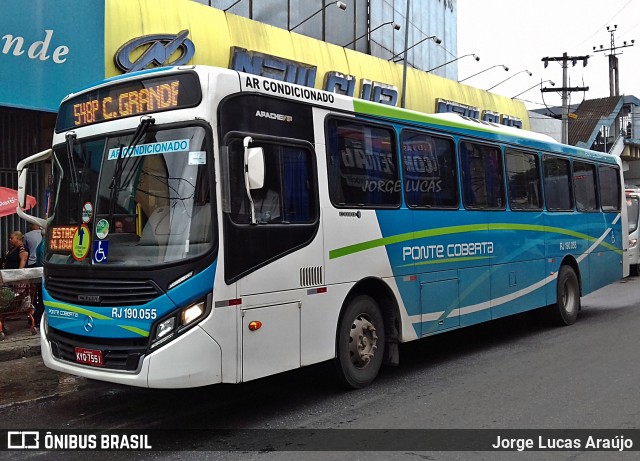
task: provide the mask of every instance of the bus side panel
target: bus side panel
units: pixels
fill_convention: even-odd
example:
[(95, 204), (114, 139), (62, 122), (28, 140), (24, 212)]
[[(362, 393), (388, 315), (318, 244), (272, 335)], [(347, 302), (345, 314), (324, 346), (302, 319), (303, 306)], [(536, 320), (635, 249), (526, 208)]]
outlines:
[(593, 214), (593, 220), (595, 229), (593, 233), (594, 237), (599, 237), (611, 229), (602, 242), (588, 257), (590, 269), (590, 285), (588, 289), (583, 289), (583, 295), (596, 290), (606, 285), (614, 282), (622, 278), (624, 266), (623, 255), (621, 250), (616, 251), (613, 247), (619, 250), (622, 246), (622, 238), (621, 219), (617, 219), (615, 224), (617, 213), (605, 213), (603, 214)]
[[(403, 245), (410, 245), (411, 233), (410, 215), (399, 210), (388, 211), (395, 214), (378, 220), (379, 211), (360, 209), (337, 209), (326, 203), (322, 210), (325, 246), (328, 257), (326, 261), (326, 282), (329, 290), (334, 290), (332, 286), (345, 283), (351, 286), (365, 278), (374, 278), (384, 280), (395, 292), (400, 291), (401, 297), (397, 298), (402, 329), (400, 335), (402, 341), (414, 340), (418, 335), (413, 326), (411, 316), (419, 315), (419, 304), (413, 284), (401, 282), (394, 290), (394, 275), (392, 261), (401, 261)], [(394, 229), (387, 232), (382, 230), (383, 224), (389, 224), (391, 216), (395, 217)], [(412, 268), (400, 268), (401, 273), (411, 275)], [(399, 236), (399, 233), (407, 233), (408, 237)], [(420, 328), (417, 322), (415, 328)]]
[(592, 242), (584, 238), (566, 233), (570, 231), (579, 232), (583, 235), (588, 235), (588, 226), (586, 222), (578, 220), (575, 211), (563, 211), (561, 212), (546, 212), (544, 216), (544, 223), (547, 230), (545, 243), (546, 265), (546, 274), (553, 277), (546, 286), (547, 304), (554, 304), (557, 300), (557, 274), (565, 258), (570, 257), (579, 262), (580, 272), (578, 276), (581, 281), (589, 283), (589, 267), (587, 259), (581, 260), (580, 256), (586, 254)]
[(492, 318), (498, 318), (536, 308), (546, 304), (546, 295), (545, 288), (539, 284), (545, 277), (545, 269), (544, 254), (545, 240), (543, 230), (544, 215), (542, 211), (506, 211), (502, 212), (489, 213), (491, 240), (495, 242), (495, 254), (491, 277)]
[(490, 267), (471, 267), (459, 271), (460, 283), (460, 326), (467, 326), (486, 321), (491, 320), (490, 299), (491, 294), (490, 289), (489, 277), (490, 271)]
[(414, 239), (411, 254), (421, 286), (421, 294), (422, 336), (461, 325), (469, 325), (490, 319), (490, 269), (495, 244), (489, 236), (487, 224), (487, 212), (462, 210), (414, 210)]
[(546, 290), (544, 286), (535, 287), (540, 283), (546, 267), (544, 259), (496, 265), (492, 269), (491, 293), (492, 301), (491, 313), (493, 319), (515, 314), (543, 306), (546, 302)]

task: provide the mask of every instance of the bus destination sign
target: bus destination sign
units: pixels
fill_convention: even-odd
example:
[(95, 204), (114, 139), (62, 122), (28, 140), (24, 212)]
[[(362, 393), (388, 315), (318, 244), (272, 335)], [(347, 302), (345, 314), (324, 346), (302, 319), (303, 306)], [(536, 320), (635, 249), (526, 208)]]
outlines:
[(60, 132), (65, 130), (135, 115), (141, 115), (149, 113), (195, 106), (201, 101), (201, 93), (197, 76), (193, 73), (184, 73), (119, 83), (109, 86), (101, 87), (63, 102), (61, 106), (56, 124), (56, 131)]

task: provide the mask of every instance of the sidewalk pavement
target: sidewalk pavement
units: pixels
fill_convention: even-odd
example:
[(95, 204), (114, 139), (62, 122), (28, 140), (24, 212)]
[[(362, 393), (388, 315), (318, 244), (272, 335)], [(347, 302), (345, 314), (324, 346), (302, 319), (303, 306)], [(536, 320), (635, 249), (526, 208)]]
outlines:
[(39, 329), (35, 334), (31, 334), (30, 326), (27, 324), (26, 317), (18, 319), (6, 321), (6, 325), (7, 331), (5, 335), (5, 339), (0, 340), (0, 362), (3, 362), (26, 357), (39, 356), (41, 351), (40, 344), (40, 333)]

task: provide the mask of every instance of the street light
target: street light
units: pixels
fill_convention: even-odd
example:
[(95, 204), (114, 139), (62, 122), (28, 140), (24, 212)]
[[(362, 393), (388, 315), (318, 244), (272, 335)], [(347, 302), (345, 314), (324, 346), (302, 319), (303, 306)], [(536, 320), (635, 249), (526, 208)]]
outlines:
[(316, 15), (323, 11), (328, 7), (335, 4), (340, 10), (346, 10), (347, 6), (344, 2), (340, 1), (334, 1), (332, 2), (327, 4), (323, 7), (296, 25), (288, 29), (288, 31), (292, 31)]
[(459, 83), (474, 77), (487, 71), (497, 67), (503, 67), (504, 70), (508, 72), (509, 68), (505, 65), (501, 64), (497, 65), (494, 65), (487, 68), (472, 75), (458, 81), (458, 83)]
[(476, 61), (480, 61), (480, 57), (475, 54), (467, 54), (458, 57), (452, 60), (446, 62), (440, 65), (430, 69), (424, 72), (430, 73), (429, 72), (436, 70), (449, 64), (459, 60), (465, 57), (472, 56), (473, 56)]
[(362, 38), (368, 35), (369, 35), (376, 30), (386, 25), (387, 25), (391, 24), (394, 30), (400, 30), (401, 26), (393, 21), (389, 21), (381, 24), (362, 35), (358, 37), (350, 42), (342, 46), (345, 47), (350, 46)]
[(549, 84), (550, 82), (551, 86), (555, 86), (555, 83), (551, 80), (544, 80), (546, 81), (541, 81), (539, 84), (537, 83), (531, 87), (523, 91), (512, 97), (512, 99), (514, 99), (521, 95), (538, 86), (538, 85), (542, 86), (543, 84), (548, 82)]
[[(406, 93), (407, 67), (406, 52), (412, 48), (422, 43), (427, 40), (432, 39), (437, 44), (441, 44), (443, 40), (434, 35), (422, 39), (411, 46), (405, 49), (388, 60), (395, 62), (395, 58), (404, 53), (403, 60), (403, 71), (402, 86), (401, 107), (404, 108), (406, 99), (405, 97)], [(405, 36), (405, 40), (407, 40), (407, 33)]]
[(489, 91), (505, 82), (514, 77), (522, 73), (526, 73), (530, 76), (532, 76), (532, 74), (530, 71), (526, 70), (522, 70), (512, 75), (506, 79), (498, 83), (487, 89), (487, 91)]
[(437, 44), (441, 44), (442, 40), (435, 35), (427, 37), (426, 37), (400, 52), (396, 54), (391, 58), (387, 61), (389, 61), (397, 62), (396, 59), (399, 55), (406, 54), (407, 51), (424, 42), (430, 39), (434, 39), (432, 40)]

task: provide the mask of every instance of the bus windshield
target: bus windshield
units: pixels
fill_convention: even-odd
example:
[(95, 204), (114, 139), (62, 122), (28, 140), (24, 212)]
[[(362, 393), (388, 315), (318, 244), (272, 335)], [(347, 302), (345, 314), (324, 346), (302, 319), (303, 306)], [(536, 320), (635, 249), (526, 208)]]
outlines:
[(54, 183), (62, 183), (53, 203), (53, 220), (48, 229), (48, 243), (47, 262), (53, 264), (86, 264), (116, 266), (156, 266), (199, 256), (214, 248), (212, 226), (213, 206), (207, 162), (206, 130), (201, 126), (193, 126), (164, 129), (152, 126), (145, 130), (137, 143), (132, 143), (133, 133), (111, 135), (83, 140), (72, 140), (54, 149), (54, 155), (62, 167), (61, 173), (54, 173)]

